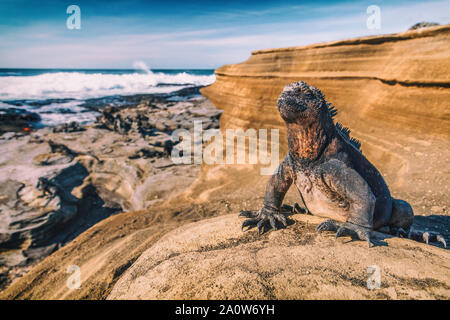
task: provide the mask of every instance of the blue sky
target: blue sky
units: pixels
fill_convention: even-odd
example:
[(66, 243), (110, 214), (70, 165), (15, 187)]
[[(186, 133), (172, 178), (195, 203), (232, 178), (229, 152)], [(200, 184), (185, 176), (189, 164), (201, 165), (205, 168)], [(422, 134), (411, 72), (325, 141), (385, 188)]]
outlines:
[[(450, 0), (412, 1), (257, 1), (234, 0), (222, 1), (142, 1), (138, 0), (118, 1), (99, 1), (0, 0), (0, 68), (131, 68), (136, 61), (143, 61), (151, 68), (216, 68), (224, 64), (240, 62), (248, 58), (252, 50), (292, 46), (378, 34), (385, 34), (404, 31), (418, 21), (432, 21), (445, 24), (450, 22)], [(66, 10), (70, 4), (77, 4), (81, 10), (81, 30), (69, 30), (66, 26), (67, 15)], [(366, 10), (369, 5), (378, 5), (381, 10), (381, 30), (369, 30), (366, 25), (367, 15)]]

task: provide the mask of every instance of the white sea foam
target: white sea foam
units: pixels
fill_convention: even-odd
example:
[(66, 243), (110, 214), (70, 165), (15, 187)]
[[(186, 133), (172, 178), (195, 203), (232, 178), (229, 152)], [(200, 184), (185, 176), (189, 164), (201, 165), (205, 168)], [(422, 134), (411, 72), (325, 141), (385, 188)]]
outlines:
[[(69, 72), (47, 73), (34, 76), (10, 76), (0, 77), (0, 100), (31, 99), (68, 98), (83, 99), (100, 97), (114, 95), (128, 95), (146, 93), (168, 93), (190, 85), (208, 85), (214, 82), (216, 76), (212, 75), (197, 75), (189, 74), (184, 72), (176, 74), (154, 73), (147, 68), (148, 73), (145, 70), (146, 65), (137, 65), (136, 63), (135, 68), (143, 69), (146, 73), (116, 74)], [(163, 86), (167, 84), (170, 86)]]
[(150, 74), (152, 73), (149, 67), (142, 61), (137, 61), (133, 63), (133, 68), (135, 69), (144, 71), (146, 74)]
[(0, 113), (3, 112), (2, 109), (14, 108), (36, 113), (41, 117), (40, 125), (47, 126), (54, 126), (63, 123), (78, 122), (83, 124), (95, 121), (96, 117), (101, 113), (92, 111), (80, 106), (84, 102), (82, 101), (74, 100), (62, 103), (52, 103), (42, 106), (32, 106), (26, 105), (16, 106), (7, 104), (0, 102)]
[(1, 100), (0, 103), (0, 109), (9, 108), (13, 107), (13, 106), (2, 102)]
[(39, 108), (33, 108), (25, 107), (30, 111), (36, 112), (40, 115), (41, 119), (41, 124), (47, 126), (51, 126), (56, 125), (62, 123), (68, 123), (72, 122), (87, 123), (95, 121), (96, 117), (100, 115), (100, 113), (91, 111), (79, 106), (83, 102), (79, 101), (69, 101), (64, 103), (52, 103), (48, 105), (43, 106)]

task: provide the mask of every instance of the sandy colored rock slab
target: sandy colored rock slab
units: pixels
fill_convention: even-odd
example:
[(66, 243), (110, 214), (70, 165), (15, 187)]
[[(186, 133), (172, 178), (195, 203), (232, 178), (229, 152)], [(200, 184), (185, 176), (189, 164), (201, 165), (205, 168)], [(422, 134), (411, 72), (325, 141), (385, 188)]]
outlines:
[[(145, 252), (120, 278), (107, 299), (387, 299), (450, 299), (450, 256), (447, 250), (403, 239), (393, 238), (385, 239), (386, 244), (368, 249), (366, 243), (345, 238), (335, 240), (331, 234), (315, 234), (315, 227), (322, 219), (315, 217), (300, 215), (291, 216), (293, 224), (286, 229), (268, 233), (258, 237), (255, 231), (240, 232), (241, 221), (235, 213), (194, 223), (181, 227), (167, 234)], [(381, 287), (377, 290), (367, 289), (368, 274), (367, 267), (377, 265), (381, 271)]]

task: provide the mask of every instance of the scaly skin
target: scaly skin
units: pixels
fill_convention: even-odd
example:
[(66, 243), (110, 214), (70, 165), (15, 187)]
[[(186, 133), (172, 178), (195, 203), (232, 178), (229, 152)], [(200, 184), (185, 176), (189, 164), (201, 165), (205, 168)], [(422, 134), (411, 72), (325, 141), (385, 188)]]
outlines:
[[(333, 118), (337, 111), (327, 103), (322, 93), (318, 89), (300, 81), (292, 83), (285, 87), (278, 100), (278, 109), (287, 127), (289, 152), (268, 182), (265, 195), (263, 208), (257, 212), (242, 211), (240, 215), (248, 218), (241, 227), (256, 225), (259, 233), (268, 222), (273, 229), (277, 229), (277, 221), (286, 226), (286, 217), (280, 212), (285, 194), (293, 183), (298, 188), (305, 212), (330, 219), (318, 225), (317, 231), (336, 231), (336, 236), (351, 235), (361, 240), (366, 240), (371, 245), (371, 230), (387, 230), (397, 235), (406, 235), (413, 222), (413, 210), (407, 202), (392, 198), (388, 187), (379, 171), (366, 159), (359, 148), (359, 142), (349, 136), (349, 130), (334, 122)], [(409, 233), (409, 238), (420, 238), (427, 241), (442, 240), (445, 247), (445, 241), (438, 235), (425, 236)]]

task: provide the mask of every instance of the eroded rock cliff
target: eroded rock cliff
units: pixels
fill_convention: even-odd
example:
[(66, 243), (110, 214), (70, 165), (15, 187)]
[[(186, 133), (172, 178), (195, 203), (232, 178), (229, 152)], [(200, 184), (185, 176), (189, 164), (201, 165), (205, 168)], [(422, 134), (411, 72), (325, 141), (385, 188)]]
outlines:
[(223, 66), (216, 70), (217, 78), (214, 84), (202, 89), (202, 94), (209, 98), (217, 107), (224, 110), (220, 124), (222, 130), (237, 128), (278, 128), (280, 132), (280, 157), (284, 156), (287, 150), (286, 128), (276, 108), (276, 101), (284, 86), (294, 81), (302, 80), (319, 88), (338, 110), (337, 120), (352, 130), (352, 135), (362, 142), (362, 149), (367, 158), (379, 168), (385, 177), (395, 196), (405, 198), (412, 202), (416, 213), (426, 214), (430, 212), (441, 213), (447, 210), (448, 176), (441, 168), (448, 167), (450, 128), (450, 25), (446, 25), (410, 31), (393, 35), (377, 36), (288, 48), (254, 51), (248, 60), (243, 63)]
[(284, 133), (284, 126), (275, 108), (277, 98), (285, 85), (294, 81), (302, 80), (321, 89), (329, 100), (339, 108), (338, 120), (344, 122), (355, 131), (367, 131), (366, 125), (388, 128), (396, 128), (414, 134), (437, 135), (448, 139), (450, 135), (449, 117), (450, 79), (450, 66), (448, 62), (450, 55), (450, 25), (446, 25), (391, 35), (370, 37), (298, 47), (254, 51), (248, 60), (239, 64), (222, 66), (216, 70), (217, 80), (210, 86), (202, 89), (202, 93), (206, 96), (218, 107), (226, 111), (221, 120), (222, 128), (242, 127), (247, 128), (272, 127), (277, 125)]

